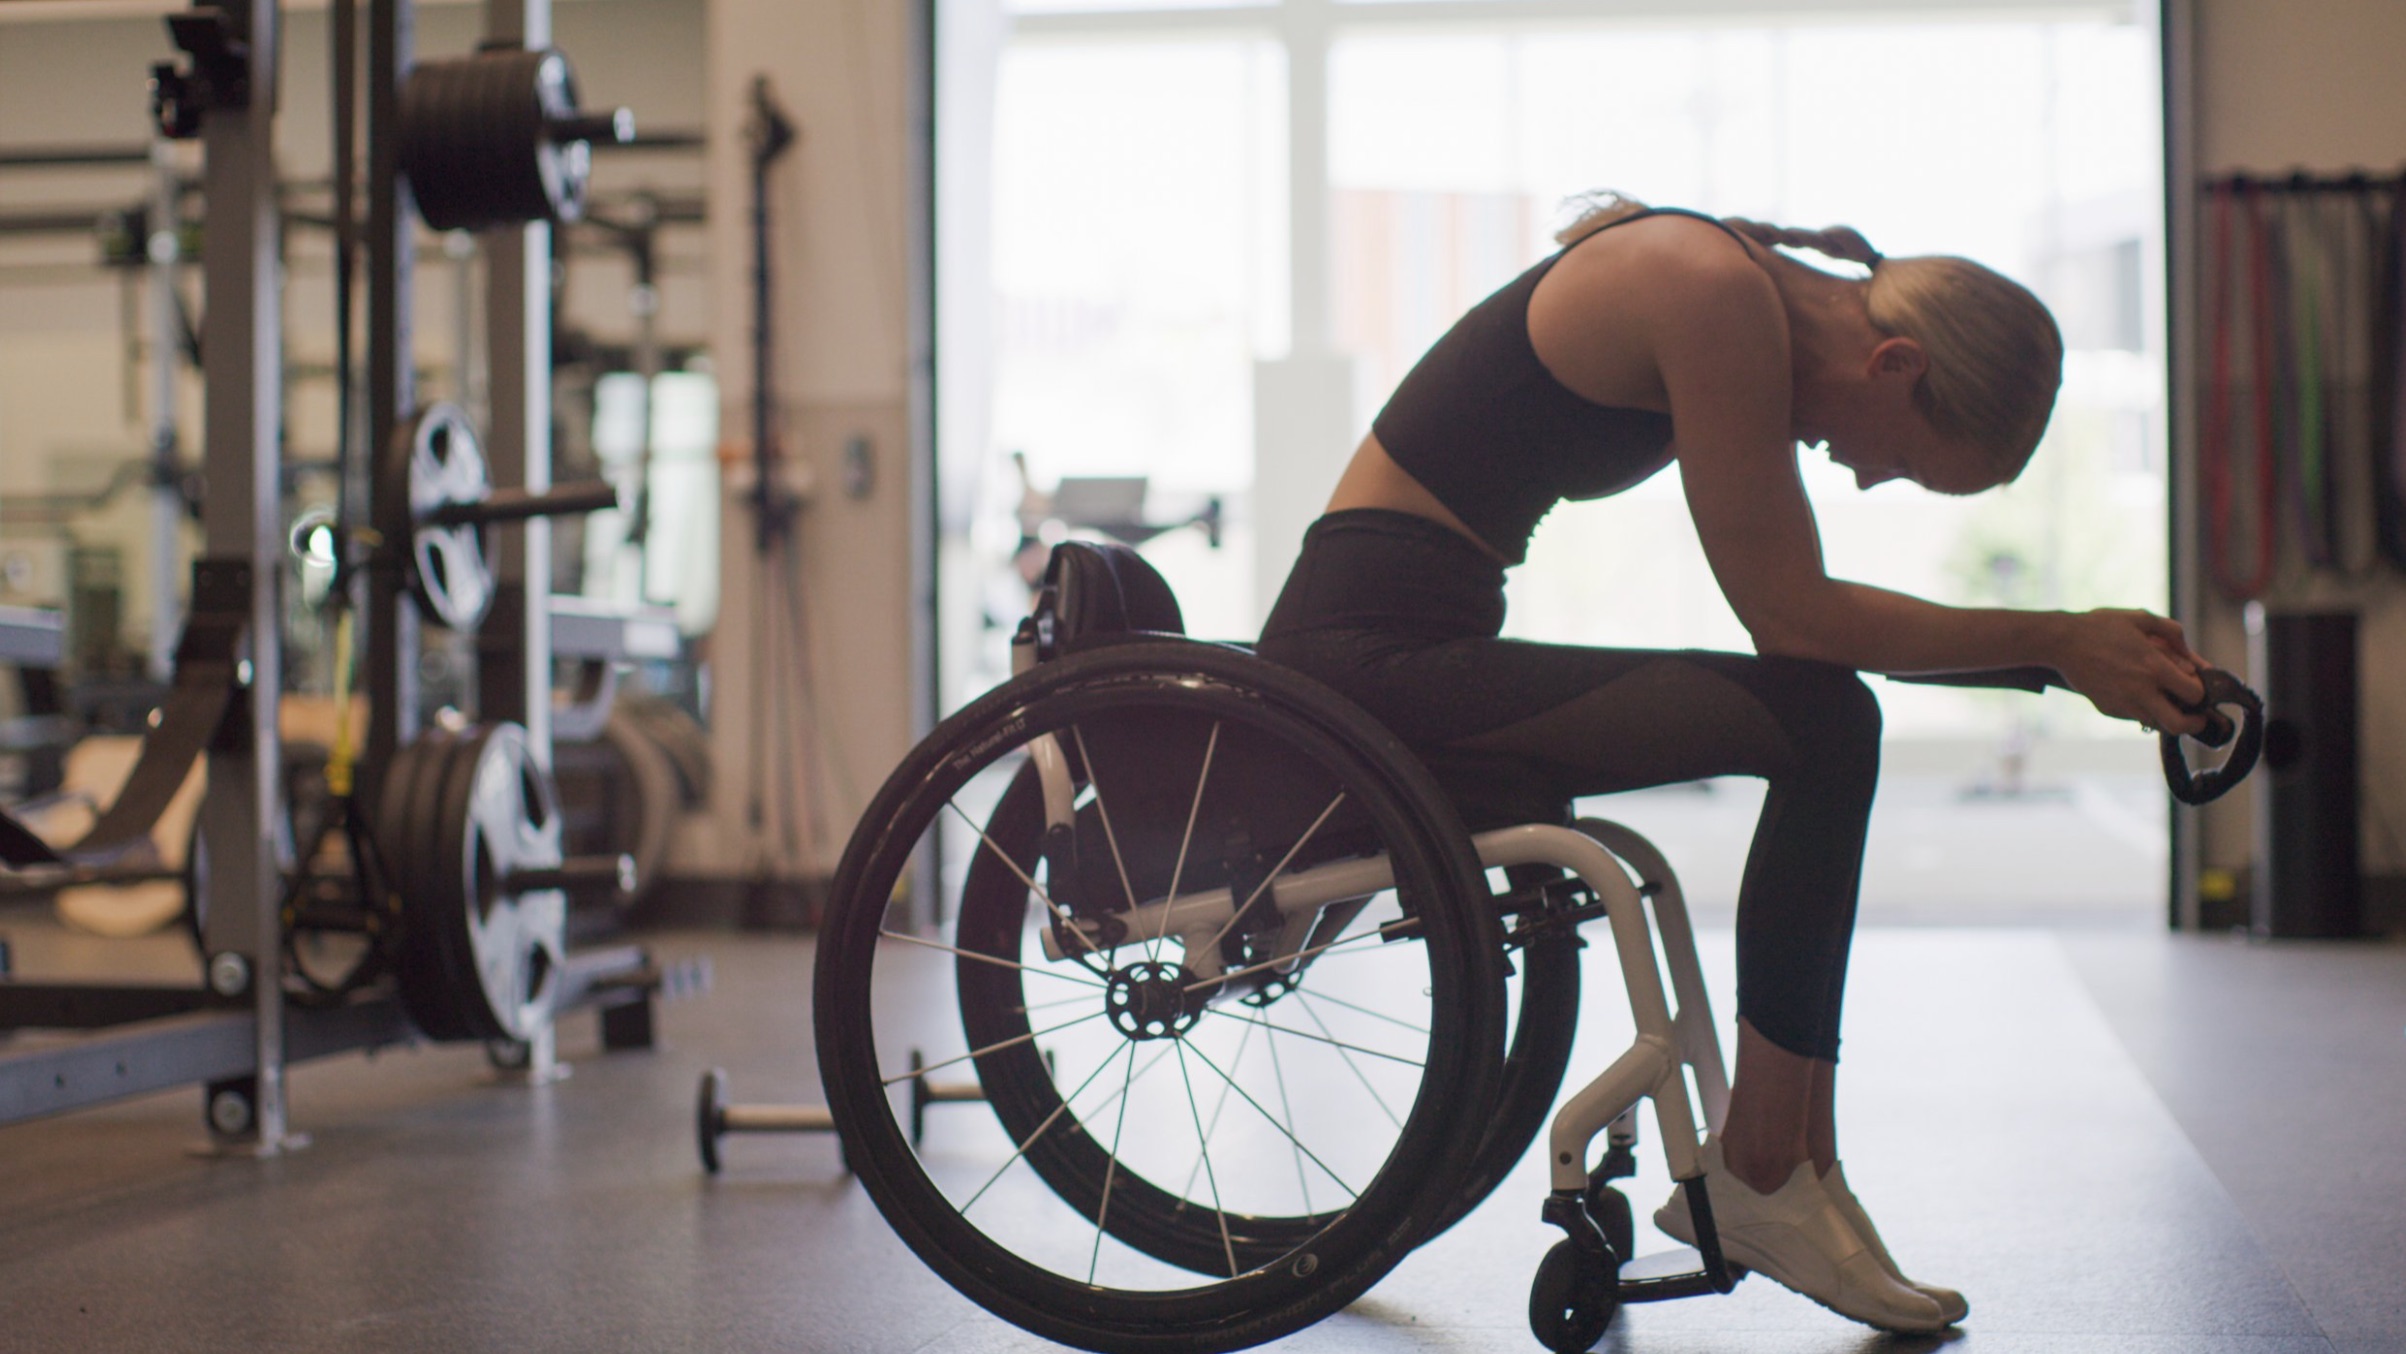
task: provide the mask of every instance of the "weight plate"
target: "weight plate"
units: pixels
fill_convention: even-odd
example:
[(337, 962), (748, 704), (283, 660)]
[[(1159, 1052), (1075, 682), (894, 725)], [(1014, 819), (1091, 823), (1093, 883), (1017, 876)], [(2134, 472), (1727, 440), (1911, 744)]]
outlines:
[(574, 76), (564, 55), (554, 50), (500, 49), (416, 65), (404, 85), (400, 110), (400, 167), (409, 180), (420, 215), (436, 230), (475, 230), (539, 220), (570, 221), (581, 216), (590, 170), (590, 144), (582, 140), (555, 141), (554, 124), (577, 116)]
[(386, 885), (401, 898), (396, 968), (403, 1005), (421, 1031), (437, 1039), (466, 1038), (452, 1001), (425, 867), (438, 847), (439, 788), (458, 738), (448, 730), (429, 729), (397, 753), (387, 772), (377, 814), (376, 830)]
[(404, 999), (426, 1033), (435, 1038), (531, 1039), (548, 1019), (563, 960), (566, 901), (559, 889), (512, 893), (505, 882), (520, 870), (557, 868), (561, 860), (559, 814), (549, 776), (534, 760), (525, 732), (516, 724), (498, 723), (470, 731), (455, 742), (436, 777), (422, 775), (412, 800), (434, 808), (415, 825), (429, 833), (400, 848), (431, 842), (416, 871), (421, 890), (410, 898), (409, 947), (418, 961), (405, 970)]
[(408, 502), (413, 523), (405, 576), (411, 592), (425, 612), (453, 631), (474, 630), (488, 613), (496, 591), (487, 526), (476, 523), (431, 524), (425, 518), (443, 508), (484, 502), (493, 494), (490, 470), (471, 422), (455, 404), (437, 403), (424, 407), (398, 432), (389, 451), (384, 489)]

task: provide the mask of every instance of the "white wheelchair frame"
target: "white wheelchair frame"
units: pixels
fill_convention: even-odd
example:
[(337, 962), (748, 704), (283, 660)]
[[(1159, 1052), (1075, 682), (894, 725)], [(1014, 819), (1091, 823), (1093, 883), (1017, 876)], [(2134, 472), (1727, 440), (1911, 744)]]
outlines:
[[(1530, 824), (1473, 834), (1472, 844), (1483, 868), (1542, 865), (1570, 871), (1604, 904), (1637, 1032), (1632, 1044), (1555, 1112), (1549, 1136), (1550, 1220), (1579, 1236), (1571, 1221), (1554, 1215), (1589, 1186), (1594, 1141), (1633, 1114), (1640, 1099), (1653, 1100), (1671, 1177), (1683, 1182), (1701, 1178), (1700, 1133), (1687, 1079), (1692, 1072), (1707, 1132), (1718, 1132), (1727, 1114), (1729, 1084), (1681, 888), (1663, 853), (1637, 831), (1607, 819), (1582, 819), (1572, 826)], [(1367, 898), (1395, 884), (1391, 866), (1384, 856), (1335, 861), (1286, 874), (1283, 859), (1251, 896), (1239, 901), (1227, 886), (1169, 895), (1112, 918), (1126, 936), (1178, 939), (1196, 988), (1231, 992), (1226, 980), (1266, 971), (1291, 972), (1316, 952), (1305, 944), (1323, 910)], [(1668, 1274), (1661, 1257), (1621, 1257), (1629, 1301), (1660, 1284), (1664, 1297), (1729, 1287), (1706, 1211), (1702, 1210), (1700, 1271)], [(1272, 958), (1230, 972), (1222, 968), (1220, 940), (1239, 917), (1255, 910), (1263, 891), (1282, 924)], [(1050, 828), (1073, 827), (1075, 790), (1069, 762), (1050, 734), (1031, 743)], [(1052, 961), (1069, 958), (1068, 933), (1101, 948), (1100, 924), (1061, 916), (1041, 933), (1043, 950)], [(1309, 831), (1288, 853), (1289, 861), (1310, 837)]]

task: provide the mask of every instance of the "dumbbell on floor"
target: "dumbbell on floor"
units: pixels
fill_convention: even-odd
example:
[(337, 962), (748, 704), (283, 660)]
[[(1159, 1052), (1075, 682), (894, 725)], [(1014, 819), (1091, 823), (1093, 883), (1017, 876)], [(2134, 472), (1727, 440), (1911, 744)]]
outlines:
[[(719, 1139), (734, 1133), (835, 1133), (833, 1117), (825, 1107), (793, 1104), (733, 1104), (726, 1099), (727, 1077), (723, 1069), (711, 1068), (703, 1075), (697, 1092), (696, 1115), (697, 1148), (705, 1173), (716, 1174), (721, 1170)], [(932, 1104), (982, 1102), (986, 1099), (982, 1086), (973, 1081), (947, 1082), (932, 1081), (924, 1072), (925, 1062), (918, 1049), (910, 1051), (911, 1138), (914, 1148), (924, 1139), (926, 1108)]]

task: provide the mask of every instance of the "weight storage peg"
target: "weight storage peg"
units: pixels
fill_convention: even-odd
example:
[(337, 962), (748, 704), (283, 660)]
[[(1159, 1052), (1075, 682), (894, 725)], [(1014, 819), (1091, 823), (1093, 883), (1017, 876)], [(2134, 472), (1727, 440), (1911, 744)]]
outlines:
[(573, 74), (565, 55), (553, 49), (490, 49), (460, 58), (419, 63), (403, 87), (399, 112), (399, 161), (424, 220), (436, 230), (475, 230), (534, 221), (574, 221), (582, 215), (593, 143), (624, 144), (634, 137), (633, 116), (625, 108), (591, 113), (578, 108)]

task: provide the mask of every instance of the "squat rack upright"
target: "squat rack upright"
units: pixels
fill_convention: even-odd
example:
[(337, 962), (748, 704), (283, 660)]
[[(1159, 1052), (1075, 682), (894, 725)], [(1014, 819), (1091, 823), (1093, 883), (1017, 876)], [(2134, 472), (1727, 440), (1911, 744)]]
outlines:
[[(306, 1141), (288, 1125), (283, 1069), (294, 1061), (421, 1038), (389, 985), (322, 1006), (294, 1004), (285, 994), (284, 871), (275, 833), (285, 814), (279, 715), (285, 534), (280, 484), (283, 402), (280, 223), (273, 135), (280, 41), (278, 0), (201, 0), (167, 21), (187, 64), (154, 70), (154, 103), (162, 125), (203, 141), (206, 202), (202, 538), (169, 707), (146, 745), (202, 737), (209, 781), (197, 823), (211, 904), (201, 919), (202, 985), (0, 982), (0, 1028), (87, 1031), (0, 1052), (0, 1125), (180, 1085), (201, 1083), (212, 1149), (268, 1156)], [(579, 510), (574, 501), (542, 502), (549, 487), (549, 226), (539, 222), (484, 231), (492, 425), (486, 441), (495, 489), (516, 492), (516, 510), (492, 516), (525, 524), (496, 554), (496, 605), (478, 633), (478, 715), (525, 725), (533, 762), (548, 770), (551, 661), (548, 512)], [(412, 0), (366, 0), (369, 165), (366, 466), (362, 516), (388, 544), (410, 540), (413, 510), (374, 473), (386, 444), (413, 416), (409, 293), (417, 211), (397, 159), (402, 89), (413, 68)], [(371, 718), (358, 783), (372, 816), (382, 772), (417, 734), (418, 615), (388, 563), (367, 571), (364, 659)], [(605, 1046), (647, 1045), (659, 973), (631, 946), (566, 958), (550, 987), (549, 1013), (586, 1003), (603, 1007)], [(550, 0), (487, 0), (487, 47), (548, 47)], [(519, 1051), (532, 1079), (553, 1074), (552, 1023), (547, 1013)], [(574, 137), (556, 123), (541, 135)], [(106, 866), (75, 877), (106, 879)]]

